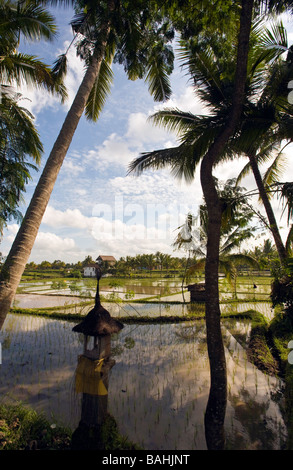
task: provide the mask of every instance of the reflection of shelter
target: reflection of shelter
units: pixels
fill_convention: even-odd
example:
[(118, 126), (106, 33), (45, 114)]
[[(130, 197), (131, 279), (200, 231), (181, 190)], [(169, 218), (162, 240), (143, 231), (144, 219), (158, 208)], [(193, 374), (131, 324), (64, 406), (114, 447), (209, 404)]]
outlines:
[[(111, 334), (119, 332), (123, 327), (120, 322), (112, 318), (108, 311), (101, 306), (99, 294), (99, 280), (101, 276), (101, 271), (97, 267), (97, 289), (95, 306), (80, 323), (73, 328), (73, 331), (83, 333), (84, 337), (84, 349), (83, 354), (79, 356), (75, 377), (76, 393), (82, 393), (82, 400), (81, 419), (78, 427), (73, 434), (72, 445), (73, 449), (102, 449), (103, 445), (101, 437), (101, 427), (104, 421), (107, 416), (109, 373), (115, 363), (111, 356)], [(89, 349), (89, 337), (93, 337), (93, 348)]]
[(190, 301), (193, 302), (205, 302), (206, 298), (206, 293), (205, 284), (203, 283), (199, 283), (195, 284), (192, 284), (187, 286), (188, 290), (190, 293)]

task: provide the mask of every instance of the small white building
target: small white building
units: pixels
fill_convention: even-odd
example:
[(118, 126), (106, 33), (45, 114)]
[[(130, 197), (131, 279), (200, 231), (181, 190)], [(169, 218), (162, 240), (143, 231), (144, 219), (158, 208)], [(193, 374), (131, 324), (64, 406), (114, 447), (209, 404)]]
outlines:
[(96, 277), (96, 265), (95, 263), (91, 263), (86, 266), (84, 266), (83, 271), (84, 277)]

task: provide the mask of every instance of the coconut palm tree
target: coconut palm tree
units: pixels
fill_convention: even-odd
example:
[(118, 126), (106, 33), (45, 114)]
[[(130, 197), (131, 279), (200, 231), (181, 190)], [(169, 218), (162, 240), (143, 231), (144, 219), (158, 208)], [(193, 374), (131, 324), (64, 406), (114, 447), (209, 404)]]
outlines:
[(26, 184), (31, 177), (30, 170), (37, 170), (37, 166), (26, 160), (31, 157), (38, 164), (40, 160), (43, 149), (39, 136), (33, 124), (33, 117), (27, 110), (19, 105), (19, 95), (11, 92), (10, 98), (6, 92), (2, 97), (0, 105), (0, 172), (1, 176), (0, 193), (0, 234), (7, 221), (13, 218), (21, 222), (22, 216), (18, 208)]
[[(173, 30), (160, 14), (154, 10), (154, 5), (140, 0), (126, 2), (107, 0), (108, 1), (80, 2), (77, 6), (77, 13), (72, 22), (73, 30), (82, 37), (77, 46), (78, 53), (85, 60), (86, 72), (52, 149), (14, 242), (1, 271), (0, 280), (0, 328), (2, 327), (32, 248), (41, 222), (57, 177), (80, 119), (84, 111), (89, 119), (97, 120), (109, 90), (109, 85), (112, 75), (110, 65), (114, 58), (123, 65), (130, 79), (144, 78), (149, 85), (149, 89), (156, 100), (163, 100), (169, 97), (171, 92), (168, 76), (173, 67), (173, 53), (168, 44), (173, 37)], [(58, 59), (53, 70), (55, 76), (60, 80), (66, 70), (66, 56), (62, 55)]]
[[(53, 93), (58, 93), (62, 100), (66, 97), (66, 92), (62, 82), (58, 81), (48, 66), (34, 56), (19, 52), (19, 46), (22, 39), (33, 41), (41, 39), (51, 40), (55, 37), (56, 29), (53, 17), (42, 7), (35, 2), (30, 1), (22, 2), (13, 2), (9, 0), (1, 0), (0, 5), (0, 34), (1, 38), (0, 51), (0, 147), (1, 159), (0, 164), (1, 168), (0, 205), (0, 231), (8, 220), (14, 218), (20, 222), (22, 216), (18, 208), (27, 181), (31, 178), (30, 173), (32, 169), (36, 170), (41, 158), (43, 148), (38, 134), (33, 124), (33, 116), (21, 104), (23, 98), (21, 94), (16, 91), (14, 87), (20, 87), (25, 83), (30, 86), (41, 87)], [(34, 164), (30, 163), (31, 158)]]
[[(207, 244), (207, 251), (205, 267), (205, 279), (208, 286), (206, 304), (207, 341), (211, 372), (211, 385), (209, 399), (205, 417), (207, 444), (213, 448), (221, 448), (223, 444), (223, 424), (226, 402), (226, 368), (224, 348), (221, 334), (218, 277), (220, 242), (223, 207), (222, 202), (218, 194), (213, 174), (214, 167), (228, 151), (231, 138), (239, 131), (247, 89), (247, 74), (249, 67), (250, 38), (254, 9), (258, 4), (252, 1), (245, 1), (241, 3), (240, 25), (237, 40), (232, 41), (232, 45), (238, 44), (235, 56), (235, 47), (224, 41), (224, 49), (220, 46), (220, 52), (230, 50), (230, 57), (226, 54), (222, 55), (221, 61), (215, 61), (215, 52), (208, 47), (201, 52), (198, 48), (193, 55), (193, 73), (197, 74), (194, 82), (197, 93), (204, 101), (212, 92), (213, 102), (216, 106), (208, 116), (195, 116), (190, 113), (182, 113), (177, 110), (165, 110), (154, 118), (158, 122), (163, 122), (169, 129), (181, 131), (180, 145), (174, 148), (157, 151), (142, 155), (131, 164), (130, 171), (143, 171), (148, 168), (159, 168), (170, 166), (173, 174), (178, 177), (184, 176), (187, 181), (193, 181), (195, 169), (200, 162), (200, 178), (208, 213)], [(212, 76), (206, 77), (202, 72), (201, 67), (205, 67), (206, 60), (211, 65)], [(285, 3), (270, 2), (269, 9), (282, 7)], [(217, 79), (214, 87), (212, 77)]]
[[(232, 143), (232, 148), (235, 143), (234, 151), (238, 154), (243, 154), (248, 157), (249, 162), (238, 177), (238, 181), (247, 174), (248, 170), (252, 170), (259, 193), (260, 199), (264, 206), (268, 221), (270, 230), (273, 236), (281, 263), (285, 264), (288, 254), (286, 246), (290, 241), (290, 233), (285, 245), (282, 241), (270, 200), (272, 185), (278, 178), (283, 167), (284, 159), (280, 150), (283, 143), (288, 144), (292, 139), (292, 131), (291, 118), (293, 107), (288, 101), (288, 84), (293, 76), (293, 67), (290, 59), (291, 51), (288, 47), (287, 35), (282, 23), (274, 24), (271, 31), (266, 31), (261, 37), (261, 45), (267, 53), (266, 60), (261, 64), (256, 74), (252, 67), (252, 78), (259, 90), (258, 98), (255, 102), (251, 102), (248, 119), (243, 120), (240, 138)], [(260, 171), (260, 165), (273, 158), (275, 157), (263, 178)], [(279, 56), (288, 50), (287, 58), (285, 60)], [(261, 73), (261, 79), (257, 78)]]
[[(250, 208), (247, 198), (244, 193), (245, 189), (235, 185), (236, 179), (229, 180), (221, 187), (218, 186), (218, 191), (224, 207), (222, 219), (219, 258), (219, 267), (220, 271), (224, 272), (230, 282), (235, 281), (237, 266), (245, 264), (257, 269), (259, 267), (256, 259), (249, 255), (239, 252), (240, 248), (243, 243), (253, 237), (255, 228), (251, 226), (251, 222), (254, 216), (254, 212)], [(200, 230), (200, 243), (197, 247), (196, 253), (199, 258), (194, 265), (190, 267), (188, 274), (190, 275), (198, 269), (203, 269), (205, 265), (205, 250), (207, 238), (208, 219), (207, 214), (207, 209), (205, 205), (201, 205), (199, 210)]]
[[(258, 269), (258, 264), (255, 258), (247, 254), (241, 253), (239, 250), (243, 242), (252, 237), (255, 229), (250, 224), (254, 214), (248, 203), (248, 199), (244, 193), (245, 189), (235, 185), (236, 179), (229, 180), (223, 185), (217, 183), (218, 191), (225, 207), (223, 214), (222, 222), (219, 257), (219, 270), (225, 274), (229, 282), (235, 282), (237, 273), (237, 266), (245, 264)], [(186, 270), (186, 279), (188, 280), (198, 273), (204, 271), (205, 267), (206, 254), (207, 232), (208, 222), (206, 205), (202, 204), (199, 209), (199, 214), (195, 216), (188, 214), (185, 223), (181, 226), (173, 246), (185, 248), (192, 257), (192, 261)]]
[(19, 50), (20, 41), (23, 39), (30, 41), (36, 41), (42, 39), (52, 41), (56, 35), (56, 27), (53, 16), (44, 8), (34, 1), (29, 0), (20, 2), (8, 0), (1, 0), (0, 5), (0, 35), (1, 39), (0, 48), (0, 76), (1, 96), (11, 92), (11, 86), (16, 86), (20, 87), (25, 83), (32, 86), (45, 88), (52, 93), (58, 92), (62, 96), (62, 100), (66, 98), (66, 90), (60, 81), (58, 81), (48, 66), (34, 56), (22, 53)]
[[(230, 139), (223, 152), (222, 158), (233, 158), (237, 155), (246, 155), (249, 159), (249, 163), (239, 176), (239, 181), (247, 172), (248, 168), (252, 169), (261, 199), (264, 205), (269, 223), (268, 225), (273, 235), (281, 262), (287, 258), (286, 248), (282, 241), (266, 188), (259, 169), (259, 164), (272, 157), (284, 140), (291, 141), (292, 137), (291, 110), (287, 98), (287, 86), (293, 74), (292, 62), (289, 60), (290, 50), (285, 61), (279, 57), (288, 47), (285, 29), (281, 23), (273, 26), (272, 31), (261, 32), (262, 23), (255, 25), (251, 42), (253, 43), (248, 60), (248, 79), (246, 85), (246, 98), (244, 111), (237, 131), (232, 139)], [(213, 141), (225, 124), (232, 99), (233, 85), (233, 75), (224, 74), (221, 58), (215, 59), (215, 52), (210, 48), (204, 51), (194, 49), (193, 45), (184, 43), (182, 56), (187, 61), (191, 75), (196, 84), (196, 91), (206, 105), (213, 111), (205, 116), (197, 116), (177, 110), (167, 109), (153, 116), (154, 123), (163, 125), (171, 130), (179, 130), (181, 143), (178, 147), (156, 151), (144, 154), (132, 163), (131, 171), (141, 172), (148, 168), (158, 168), (169, 165), (173, 174), (178, 177), (184, 176), (187, 181), (192, 181), (197, 166)], [(281, 152), (267, 171), (266, 181), (271, 174), (276, 175), (276, 169), (281, 163)]]

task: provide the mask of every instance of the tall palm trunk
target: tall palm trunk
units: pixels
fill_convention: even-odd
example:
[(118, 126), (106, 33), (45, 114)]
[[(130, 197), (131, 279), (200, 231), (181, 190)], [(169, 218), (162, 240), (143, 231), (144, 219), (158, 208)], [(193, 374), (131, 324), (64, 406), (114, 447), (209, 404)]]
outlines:
[(201, 180), (205, 198), (208, 208), (207, 252), (205, 271), (206, 299), (206, 320), (207, 342), (208, 351), (211, 375), (211, 380), (209, 397), (205, 415), (205, 432), (207, 445), (209, 449), (223, 449), (225, 440), (223, 426), (225, 417), (227, 396), (227, 379), (225, 353), (221, 330), (218, 277), (220, 240), (222, 209), (211, 173), (208, 169), (207, 160), (203, 160), (201, 167)]
[(281, 238), (272, 207), (266, 191), (263, 182), (255, 156), (255, 154), (249, 154), (248, 156), (260, 196), (264, 205), (270, 226), (270, 229), (272, 233), (281, 263), (285, 261), (287, 255), (285, 247)]
[(224, 424), (227, 396), (227, 380), (225, 354), (221, 330), (219, 296), (218, 279), (220, 235), (221, 231), (222, 205), (217, 192), (213, 175), (213, 168), (218, 156), (222, 153), (228, 140), (235, 131), (241, 116), (247, 71), (247, 61), (254, 0), (242, 0), (236, 71), (235, 76), (235, 84), (231, 111), (227, 124), (202, 160), (200, 174), (201, 182), (208, 213), (207, 246), (207, 252), (205, 269), (206, 297), (206, 317), (207, 343), (210, 366), (211, 381), (209, 397), (205, 415), (205, 428), (207, 445), (209, 449), (220, 449), (224, 447)]
[(71, 107), (65, 119), (62, 127), (47, 161), (21, 225), (7, 258), (2, 268), (0, 276), (0, 331), (10, 309), (14, 296), (32, 249), (45, 211), (48, 203), (58, 175), (80, 119), (82, 115), (91, 90), (99, 73), (105, 50), (110, 29), (109, 21), (104, 27), (103, 41), (99, 45), (94, 52), (91, 63), (88, 67)]

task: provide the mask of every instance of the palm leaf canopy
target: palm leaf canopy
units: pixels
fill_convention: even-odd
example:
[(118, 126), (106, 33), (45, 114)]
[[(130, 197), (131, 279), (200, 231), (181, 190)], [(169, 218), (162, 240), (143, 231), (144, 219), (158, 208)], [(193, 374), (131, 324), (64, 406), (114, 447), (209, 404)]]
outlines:
[(49, 92), (59, 94), (63, 101), (66, 97), (66, 90), (61, 80), (56, 81), (54, 76), (48, 66), (34, 56), (28, 54), (24, 54), (18, 51), (20, 40), (24, 38), (29, 41), (34, 41), (42, 39), (51, 40), (56, 36), (56, 29), (53, 16), (37, 2), (30, 1), (18, 2), (1, 0), (0, 3), (0, 68), (0, 81), (1, 85), (11, 84), (20, 86), (25, 83), (31, 86), (37, 86), (46, 88)]
[(37, 170), (37, 166), (28, 162), (28, 158), (32, 158), (39, 165), (43, 148), (36, 130), (33, 124), (33, 117), (25, 108), (20, 106), (21, 95), (17, 94), (11, 90), (5, 89), (0, 105), (0, 233), (7, 221), (13, 218), (20, 222), (22, 216), (18, 208), (19, 203), (22, 199), (22, 194), (25, 190), (25, 185), (31, 177), (30, 170)]
[(163, 101), (169, 98), (171, 94), (171, 89), (169, 77), (173, 69), (174, 55), (171, 43), (174, 37), (174, 27), (159, 13), (152, 11), (148, 3), (138, 0), (134, 2), (115, 2), (114, 10), (110, 11), (106, 2), (86, 1), (79, 4), (76, 9), (76, 14), (71, 23), (73, 30), (78, 35), (77, 53), (85, 62), (85, 67), (90, 63), (92, 55), (103, 39), (103, 25), (109, 24), (110, 28), (104, 60), (97, 80), (90, 95), (86, 109), (86, 116), (90, 119), (97, 119), (111, 90), (113, 75), (111, 69), (112, 63), (122, 64), (129, 80), (144, 79), (148, 85), (149, 91), (156, 101)]
[[(196, 167), (226, 123), (229, 116), (233, 97), (235, 65), (235, 49), (231, 40), (225, 46), (230, 55), (219, 53), (212, 44), (204, 49), (200, 48), (197, 42), (192, 40), (180, 41), (180, 56), (183, 66), (187, 67), (194, 85), (194, 91), (209, 112), (205, 115), (195, 115), (174, 109), (167, 109), (159, 112), (151, 117), (153, 122), (176, 134), (179, 143), (177, 151), (173, 148), (144, 153), (130, 164), (129, 170), (138, 174), (148, 168), (170, 167), (173, 175), (185, 178), (190, 182), (194, 176)], [(240, 125), (228, 142), (217, 163), (226, 159), (232, 159), (239, 155), (246, 155), (250, 152), (259, 153), (259, 158), (269, 154), (260, 151), (264, 143), (268, 151), (268, 143), (274, 145), (289, 133), (285, 134), (288, 115), (288, 103), (288, 80), (293, 78), (293, 66), (281, 57), (288, 46), (286, 33), (282, 23), (278, 23), (270, 30), (264, 27), (264, 22), (256, 22), (251, 35), (251, 44), (248, 67), (249, 72), (246, 84), (246, 96)], [(282, 121), (283, 132), (281, 137), (279, 125)]]
[(17, 2), (9, 0), (0, 0), (0, 25), (1, 49), (8, 48), (9, 50), (19, 44), (20, 36), (23, 36), (26, 40), (35, 41), (41, 39), (52, 40), (56, 34), (56, 27), (54, 18), (48, 11), (40, 5), (40, 2), (29, 1)]

